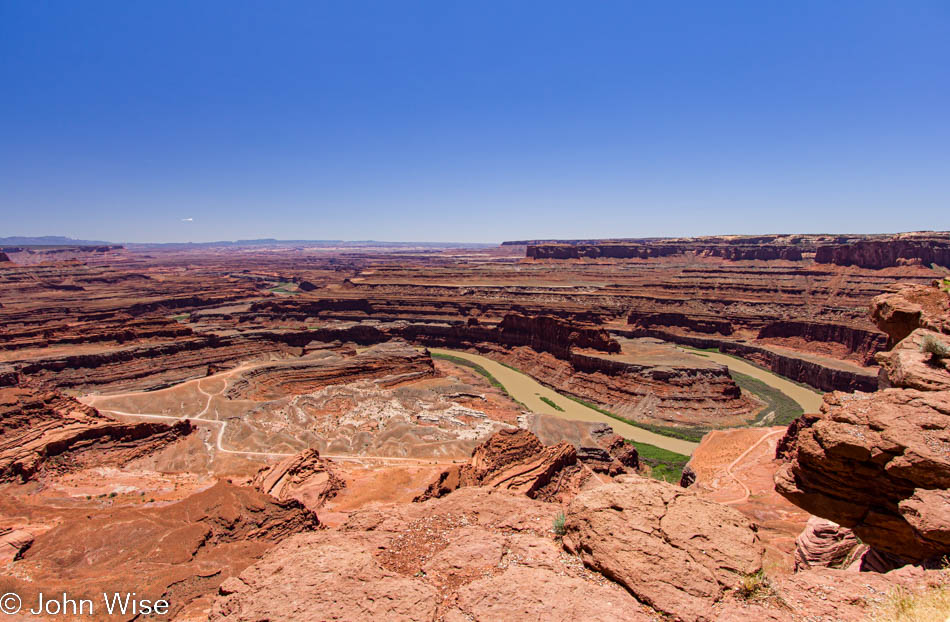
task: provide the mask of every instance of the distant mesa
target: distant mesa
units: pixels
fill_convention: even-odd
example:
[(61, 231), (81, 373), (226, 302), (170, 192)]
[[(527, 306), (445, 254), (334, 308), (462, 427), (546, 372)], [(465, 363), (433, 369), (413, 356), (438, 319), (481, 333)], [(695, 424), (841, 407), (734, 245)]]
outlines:
[(946, 232), (913, 232), (911, 233), (871, 235), (776, 234), (752, 236), (707, 236), (692, 238), (650, 238), (583, 240), (528, 240), (504, 242), (502, 246), (526, 246), (526, 258), (542, 260), (595, 259), (647, 259), (692, 253), (698, 256), (723, 258), (729, 260), (775, 260), (798, 261), (811, 258), (817, 263), (850, 266), (875, 269), (911, 265), (933, 265), (950, 266), (950, 235)]

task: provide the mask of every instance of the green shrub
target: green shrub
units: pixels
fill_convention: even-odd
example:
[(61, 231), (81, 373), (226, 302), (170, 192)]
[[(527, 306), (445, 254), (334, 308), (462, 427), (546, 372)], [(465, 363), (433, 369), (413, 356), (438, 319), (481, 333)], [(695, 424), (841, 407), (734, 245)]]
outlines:
[(557, 404), (552, 400), (544, 396), (540, 396), (540, 400), (546, 404), (550, 406), (559, 412), (564, 412), (564, 409)]
[(624, 439), (626, 443), (633, 445), (637, 450), (640, 463), (650, 467), (652, 478), (674, 484), (678, 484), (682, 476), (682, 472), (691, 457), (671, 451), (652, 445)]
[(561, 537), (566, 534), (566, 529), (565, 525), (566, 521), (566, 516), (563, 512), (559, 512), (555, 517), (553, 521), (553, 530), (556, 536)]

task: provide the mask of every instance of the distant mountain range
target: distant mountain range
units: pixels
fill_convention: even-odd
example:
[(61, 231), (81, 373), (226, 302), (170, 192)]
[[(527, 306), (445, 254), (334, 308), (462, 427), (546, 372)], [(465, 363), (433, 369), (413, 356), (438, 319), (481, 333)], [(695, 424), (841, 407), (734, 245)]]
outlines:
[(111, 245), (114, 243), (105, 241), (81, 240), (71, 238), (63, 236), (41, 236), (37, 237), (15, 236), (10, 237), (0, 237), (0, 246), (98, 246)]
[(138, 243), (120, 243), (101, 241), (75, 239), (63, 236), (40, 236), (36, 237), (18, 236), (0, 237), (0, 246), (89, 246), (122, 245), (131, 248), (170, 248), (181, 247), (186, 248), (205, 247), (292, 246), (342, 247), (396, 247), (417, 248), (421, 247), (432, 248), (480, 248), (496, 246), (498, 244), (488, 243), (422, 242), (395, 242), (368, 240), (349, 241), (345, 240), (280, 240), (271, 238), (228, 241), (196, 242)]

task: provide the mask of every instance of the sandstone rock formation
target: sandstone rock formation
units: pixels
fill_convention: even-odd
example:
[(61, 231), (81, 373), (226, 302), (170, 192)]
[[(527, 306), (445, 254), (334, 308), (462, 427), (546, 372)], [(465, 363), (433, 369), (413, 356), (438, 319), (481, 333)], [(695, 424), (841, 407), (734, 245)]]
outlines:
[(637, 363), (630, 360), (634, 355), (609, 356), (589, 350), (576, 350), (565, 360), (524, 347), (509, 349), (485, 348), (493, 356), (562, 392), (593, 403), (606, 405), (611, 411), (632, 419), (662, 424), (691, 425), (720, 425), (724, 422), (740, 422), (751, 418), (756, 408), (735, 383), (725, 366), (713, 364), (693, 356), (690, 362), (654, 363)]
[(541, 620), (652, 620), (651, 612), (624, 590), (589, 571), (563, 552), (549, 528), (560, 507), (503, 491), (472, 487), (423, 503), (400, 506), (385, 511), (365, 510), (353, 513), (341, 532), (325, 531), (289, 538), (242, 574), (221, 584), (210, 619), (245, 621), (266, 619), (325, 620), (352, 620), (356, 619), (478, 621), (523, 618)]
[(23, 530), (0, 530), (0, 564), (4, 564), (19, 559), (23, 552), (31, 546), (34, 540), (34, 536), (30, 532)]
[(930, 354), (922, 350), (926, 339), (933, 339), (939, 343), (950, 345), (950, 334), (943, 334), (924, 329), (916, 329), (888, 352), (879, 353), (876, 358), (881, 367), (880, 383), (882, 388), (896, 387), (917, 389), (923, 391), (950, 391), (950, 374), (947, 367), (950, 361), (942, 360), (933, 361)]
[(813, 516), (809, 520), (805, 528), (796, 540), (795, 561), (796, 570), (813, 567), (830, 567), (841, 568), (851, 559), (860, 544), (852, 531), (828, 520)]
[(934, 233), (930, 234), (911, 234), (885, 239), (870, 239), (858, 240), (848, 244), (819, 246), (814, 259), (819, 263), (830, 263), (848, 266), (852, 265), (868, 268), (877, 269), (914, 263), (924, 265), (937, 264), (943, 266), (950, 266), (950, 240), (946, 234)]
[(912, 497), (927, 498), (936, 490), (950, 488), (950, 427), (946, 424), (950, 409), (950, 395), (940, 392), (923, 392), (912, 389), (887, 389), (874, 394), (827, 394), (820, 415), (804, 417), (804, 427), (797, 430), (789, 460), (776, 474), (776, 488), (784, 496), (807, 511), (852, 529), (860, 539), (873, 547), (913, 561), (922, 561), (950, 552), (950, 542), (945, 533), (916, 518), (920, 503), (911, 502), (915, 510), (905, 505)]
[(31, 479), (42, 469), (65, 470), (84, 463), (107, 464), (124, 464), (138, 457), (154, 452), (190, 433), (193, 428), (186, 420), (170, 425), (158, 422), (124, 423), (102, 414), (95, 409), (57, 392), (38, 392), (21, 388), (6, 388), (0, 391), (0, 481), (17, 480), (22, 482)]
[(394, 340), (371, 347), (353, 357), (343, 357), (333, 352), (321, 352), (299, 359), (258, 366), (242, 374), (227, 390), (226, 396), (231, 399), (246, 399), (259, 400), (276, 399), (283, 396), (311, 393), (323, 387), (366, 378), (381, 378), (390, 375), (389, 384), (434, 376), (434, 370), (431, 358), (425, 353), (416, 350), (404, 342)]
[[(95, 516), (85, 516), (65, 522), (38, 536), (17, 562), (18, 575), (0, 577), (0, 588), (18, 593), (25, 602), (35, 602), (36, 592), (93, 595), (128, 585), (143, 598), (166, 598), (172, 606), (171, 616), (195, 599), (215, 589), (223, 580), (240, 572), (273, 545), (294, 534), (317, 528), (317, 517), (295, 501), (279, 502), (254, 490), (220, 482), (207, 490), (170, 505), (142, 509), (123, 508)], [(29, 577), (28, 581), (17, 580), (17, 576)]]
[(262, 467), (253, 480), (253, 485), (257, 490), (270, 495), (281, 501), (294, 499), (311, 510), (319, 509), (329, 499), (333, 497), (346, 485), (344, 479), (338, 474), (329, 460), (322, 459), (316, 449), (309, 449), (273, 465)]
[(539, 491), (553, 482), (558, 483), (555, 479), (564, 469), (577, 463), (577, 452), (574, 446), (565, 442), (545, 448), (533, 433), (520, 429), (501, 429), (474, 450), (470, 464), (452, 466), (441, 474), (416, 501), (423, 501), (444, 496), (456, 489), (471, 486), (479, 486), (504, 489), (534, 497), (538, 496)]
[(903, 569), (888, 573), (862, 572), (825, 568), (812, 568), (786, 576), (773, 578), (766, 589), (766, 595), (749, 599), (733, 593), (718, 603), (709, 614), (717, 622), (800, 622), (804, 621), (841, 622), (867, 622), (871, 620), (891, 620), (900, 619), (887, 614), (901, 613), (881, 609), (888, 603), (894, 602), (896, 595), (910, 596), (943, 583), (945, 579), (940, 572), (915, 570), (907, 573)]
[(612, 482), (580, 493), (568, 507), (564, 547), (579, 556), (587, 566), (621, 584), (639, 599), (659, 611), (688, 622), (714, 619), (709, 610), (730, 588), (735, 588), (743, 575), (750, 575), (761, 570), (763, 550), (751, 522), (735, 510), (703, 499), (679, 487), (634, 475), (622, 475)]
[(874, 298), (871, 302), (871, 317), (882, 331), (888, 334), (888, 347), (892, 347), (920, 327), (938, 332), (950, 333), (950, 298), (939, 287), (920, 285), (902, 287), (898, 293), (883, 294)]
[[(935, 326), (944, 320), (942, 316), (934, 317), (911, 300), (921, 300), (920, 289), (910, 289), (907, 300), (894, 296), (876, 299), (873, 312), (893, 339), (909, 329), (914, 330), (881, 359), (887, 388), (872, 394), (827, 394), (819, 415), (805, 415), (789, 429), (780, 451), (787, 461), (776, 474), (776, 490), (804, 509), (853, 530), (860, 539), (878, 551), (913, 562), (929, 562), (950, 552), (950, 515), (947, 511), (950, 483), (950, 371), (922, 361), (918, 343), (928, 331), (913, 328), (913, 323)], [(923, 298), (943, 301), (929, 308), (941, 313), (946, 307), (946, 293), (935, 290)], [(909, 309), (905, 315), (894, 309)]]
[(732, 261), (749, 260), (774, 260), (801, 261), (804, 246), (784, 243), (780, 236), (735, 236), (730, 239), (712, 237), (689, 239), (651, 239), (633, 240), (563, 241), (555, 243), (530, 243), (526, 245), (526, 257), (533, 259), (647, 259), (689, 253), (699, 256), (724, 258)]

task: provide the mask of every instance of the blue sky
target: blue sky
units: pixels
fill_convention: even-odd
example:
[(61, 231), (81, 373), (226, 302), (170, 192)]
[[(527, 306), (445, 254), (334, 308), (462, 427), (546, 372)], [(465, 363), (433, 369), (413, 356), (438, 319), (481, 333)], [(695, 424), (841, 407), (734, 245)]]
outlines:
[(199, 241), (256, 237), (449, 241), (785, 232), (878, 232), (950, 228), (950, 2), (940, 1), (660, 2), (464, 2), (211, 2), (53, 2), (1, 0), (0, 13), (0, 235), (58, 235), (119, 241)]

